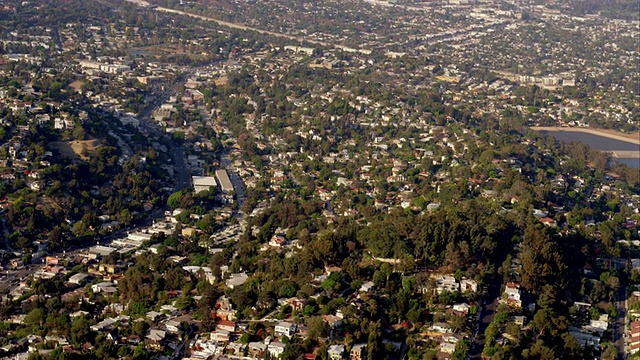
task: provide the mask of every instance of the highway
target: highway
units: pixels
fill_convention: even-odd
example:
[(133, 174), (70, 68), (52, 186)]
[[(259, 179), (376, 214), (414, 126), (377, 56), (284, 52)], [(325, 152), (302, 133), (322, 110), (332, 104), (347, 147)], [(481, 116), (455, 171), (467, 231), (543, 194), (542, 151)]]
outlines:
[[(257, 28), (238, 23), (229, 22), (210, 17), (200, 15), (178, 10), (158, 6), (154, 8), (157, 11), (187, 16), (210, 22), (213, 22), (221, 26), (229, 27), (229, 28), (256, 32), (262, 34), (288, 39), (300, 42), (306, 42), (321, 45), (323, 46), (337, 48), (347, 52), (356, 52), (364, 54), (371, 54), (371, 50), (365, 49), (356, 49), (342, 45), (325, 42), (313, 39), (290, 35)], [(139, 0), (138, 4), (144, 4), (145, 2)]]

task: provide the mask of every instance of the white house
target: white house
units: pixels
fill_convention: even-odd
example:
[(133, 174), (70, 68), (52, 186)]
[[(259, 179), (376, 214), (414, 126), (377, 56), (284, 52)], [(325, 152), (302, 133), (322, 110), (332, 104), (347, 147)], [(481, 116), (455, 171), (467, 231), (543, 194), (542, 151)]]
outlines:
[(521, 298), (521, 294), (519, 285), (512, 283), (507, 283), (505, 288), (504, 295), (505, 295), (507, 304), (519, 307), (521, 307), (522, 303)]
[(280, 356), (284, 351), (286, 346), (284, 343), (277, 342), (273, 342), (268, 345), (267, 350), (271, 356), (276, 357), (274, 358), (279, 358)]
[(453, 332), (450, 326), (448, 324), (444, 323), (435, 323), (431, 326), (431, 330), (438, 332), (445, 333)]
[(344, 345), (331, 345), (328, 349), (327, 351), (328, 355), (331, 360), (339, 360), (343, 359), (343, 355), (345, 351), (345, 349)]
[(180, 322), (176, 320), (169, 320), (164, 323), (164, 324), (167, 331), (174, 333), (178, 333), (180, 330)]
[(245, 283), (248, 279), (248, 275), (244, 273), (240, 273), (236, 274), (231, 274), (229, 278), (229, 279), (226, 280), (226, 285), (230, 288), (232, 289)]
[(447, 342), (442, 342), (439, 347), (441, 352), (451, 354), (455, 351), (456, 345), (456, 344), (449, 343)]
[(228, 343), (230, 339), (230, 332), (228, 331), (218, 329), (210, 334), (210, 339), (213, 341), (222, 342), (226, 342)]
[(449, 275), (442, 275), (442, 276), (436, 279), (437, 288), (436, 289), (438, 293), (442, 293), (443, 291), (458, 292), (459, 290), (459, 284), (453, 276)]
[(285, 335), (288, 337), (290, 337), (295, 333), (296, 329), (296, 325), (288, 322), (282, 322), (276, 323), (275, 330), (276, 335), (281, 336)]
[(462, 292), (469, 291), (473, 293), (477, 292), (477, 289), (478, 285), (476, 281), (471, 279), (467, 279), (463, 278), (460, 283), (460, 287)]
[(95, 284), (94, 283), (91, 287), (93, 293), (98, 293), (102, 292), (107, 293), (115, 293), (117, 290), (112, 282), (102, 282), (101, 283)]
[(366, 282), (365, 282), (360, 286), (359, 291), (363, 292), (367, 292), (367, 293), (372, 290), (375, 286), (373, 282), (372, 281), (368, 281)]
[(466, 314), (468, 313), (470, 309), (470, 305), (465, 303), (458, 303), (453, 305), (453, 310)]

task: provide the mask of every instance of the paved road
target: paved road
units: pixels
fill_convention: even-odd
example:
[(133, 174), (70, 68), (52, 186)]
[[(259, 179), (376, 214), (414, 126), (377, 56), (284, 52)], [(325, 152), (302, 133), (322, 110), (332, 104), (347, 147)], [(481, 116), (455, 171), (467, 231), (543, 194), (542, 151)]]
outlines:
[[(232, 163), (228, 156), (228, 152), (223, 152), (220, 157), (221, 165), (226, 169), (233, 187), (236, 194), (236, 200), (238, 203), (238, 210), (242, 207), (246, 198), (245, 191), (245, 186), (235, 167)], [(200, 113), (204, 121), (204, 123), (210, 126), (214, 126), (209, 113), (204, 109), (200, 108)], [(239, 210), (236, 214), (236, 218), (242, 217), (243, 213)]]
[[(41, 267), (42, 263), (37, 263), (44, 261), (44, 258), (40, 258), (43, 260), (38, 259), (34, 260), (36, 262), (16, 270), (0, 271), (0, 294), (4, 294), (19, 286), (20, 281), (21, 281), (36, 273)], [(60, 252), (47, 254), (47, 256), (60, 257), (67, 256), (71, 257), (85, 250), (90, 246), (94, 246), (91, 244), (84, 248), (80, 248), (72, 251), (64, 252)]]
[(483, 301), (489, 301), (489, 303), (479, 308), (478, 325), (477, 329), (473, 336), (472, 341), (471, 348), (468, 353), (470, 359), (480, 359), (484, 346), (485, 339), (484, 334), (488, 326), (492, 322), (499, 304), (498, 299), (502, 282), (502, 277), (497, 275), (496, 278), (491, 284)]
[[(162, 138), (168, 139), (159, 126), (152, 121), (151, 117), (152, 113), (168, 100), (168, 98), (176, 92), (178, 86), (183, 83), (186, 78), (191, 74), (187, 72), (183, 72), (174, 83), (166, 86), (166, 90), (160, 91), (155, 93), (155, 99), (151, 102), (142, 110), (138, 116), (142, 126), (150, 133)], [(175, 181), (174, 189), (177, 190), (187, 189), (191, 187), (191, 176), (186, 163), (184, 151), (181, 145), (169, 140), (167, 143), (169, 147), (169, 152), (172, 157)]]
[(192, 179), (186, 164), (184, 151), (181, 146), (177, 145), (171, 150), (173, 156), (175, 176), (176, 181), (175, 190), (187, 189), (191, 187), (191, 183)]
[(228, 153), (224, 152), (220, 157), (221, 163), (226, 169), (236, 194), (236, 199), (238, 203), (238, 208), (241, 208), (246, 198), (244, 190), (245, 190), (244, 184), (237, 172), (237, 170), (228, 157)]
[(0, 224), (0, 226), (3, 230), (3, 234), (2, 238), (3, 248), (11, 252), (15, 252), (18, 251), (14, 249), (11, 245), (9, 239), (10, 234), (8, 230), (8, 225), (6, 224), (7, 220), (7, 219), (4, 214), (2, 220), (2, 224)]
[(235, 23), (221, 20), (214, 18), (191, 13), (179, 10), (161, 7), (157, 6), (155, 9), (160, 12), (171, 13), (196, 18), (202, 20), (216, 23), (219, 25), (235, 29), (253, 31), (262, 34), (293, 40), (300, 42), (305, 42), (312, 43), (328, 47), (333, 47), (349, 52), (357, 52), (365, 54), (370, 54), (372, 50), (364, 49), (356, 49), (342, 45), (320, 41), (314, 39), (280, 33), (261, 29), (245, 25), (246, 24)]
[(618, 352), (618, 359), (624, 359), (626, 354), (626, 309), (627, 297), (626, 288), (621, 281), (621, 286), (614, 296), (614, 304), (617, 314), (613, 324), (613, 340)]
[(28, 277), (32, 272), (29, 268), (23, 268), (22, 269), (16, 270), (2, 271), (0, 274), (0, 294), (8, 293), (12, 289), (17, 286), (18, 286), (20, 281)]

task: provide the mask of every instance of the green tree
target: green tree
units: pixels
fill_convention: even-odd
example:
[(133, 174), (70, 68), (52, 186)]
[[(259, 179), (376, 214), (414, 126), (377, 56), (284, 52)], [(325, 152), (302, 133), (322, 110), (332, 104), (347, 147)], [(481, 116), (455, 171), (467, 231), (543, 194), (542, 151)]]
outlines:
[(172, 209), (176, 209), (180, 206), (180, 202), (183, 195), (183, 191), (179, 191), (174, 193), (169, 196), (167, 202), (167, 206)]
[(34, 308), (33, 310), (29, 312), (25, 318), (24, 323), (29, 326), (41, 326), (43, 325), (46, 318), (46, 314), (44, 309), (42, 308)]
[(328, 329), (326, 323), (321, 316), (314, 316), (307, 318), (306, 322), (309, 328), (309, 337), (314, 340), (324, 335)]
[(88, 320), (83, 316), (79, 316), (81, 317), (75, 318), (71, 327), (70, 335), (70, 339), (74, 344), (78, 345), (82, 344), (87, 341), (90, 333), (90, 325)]
[(368, 327), (367, 350), (367, 354), (369, 359), (380, 359), (384, 358), (384, 349), (382, 346), (382, 338), (381, 323), (379, 319), (376, 323), (371, 322)]

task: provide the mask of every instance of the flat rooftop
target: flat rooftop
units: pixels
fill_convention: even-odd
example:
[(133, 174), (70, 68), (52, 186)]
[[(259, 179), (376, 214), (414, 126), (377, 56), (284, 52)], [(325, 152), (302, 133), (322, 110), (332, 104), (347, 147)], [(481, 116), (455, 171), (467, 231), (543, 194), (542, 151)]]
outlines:
[(216, 170), (215, 175), (220, 185), (223, 192), (228, 192), (233, 190), (233, 186), (228, 175), (226, 170), (222, 169), (218, 169), (220, 170)]

